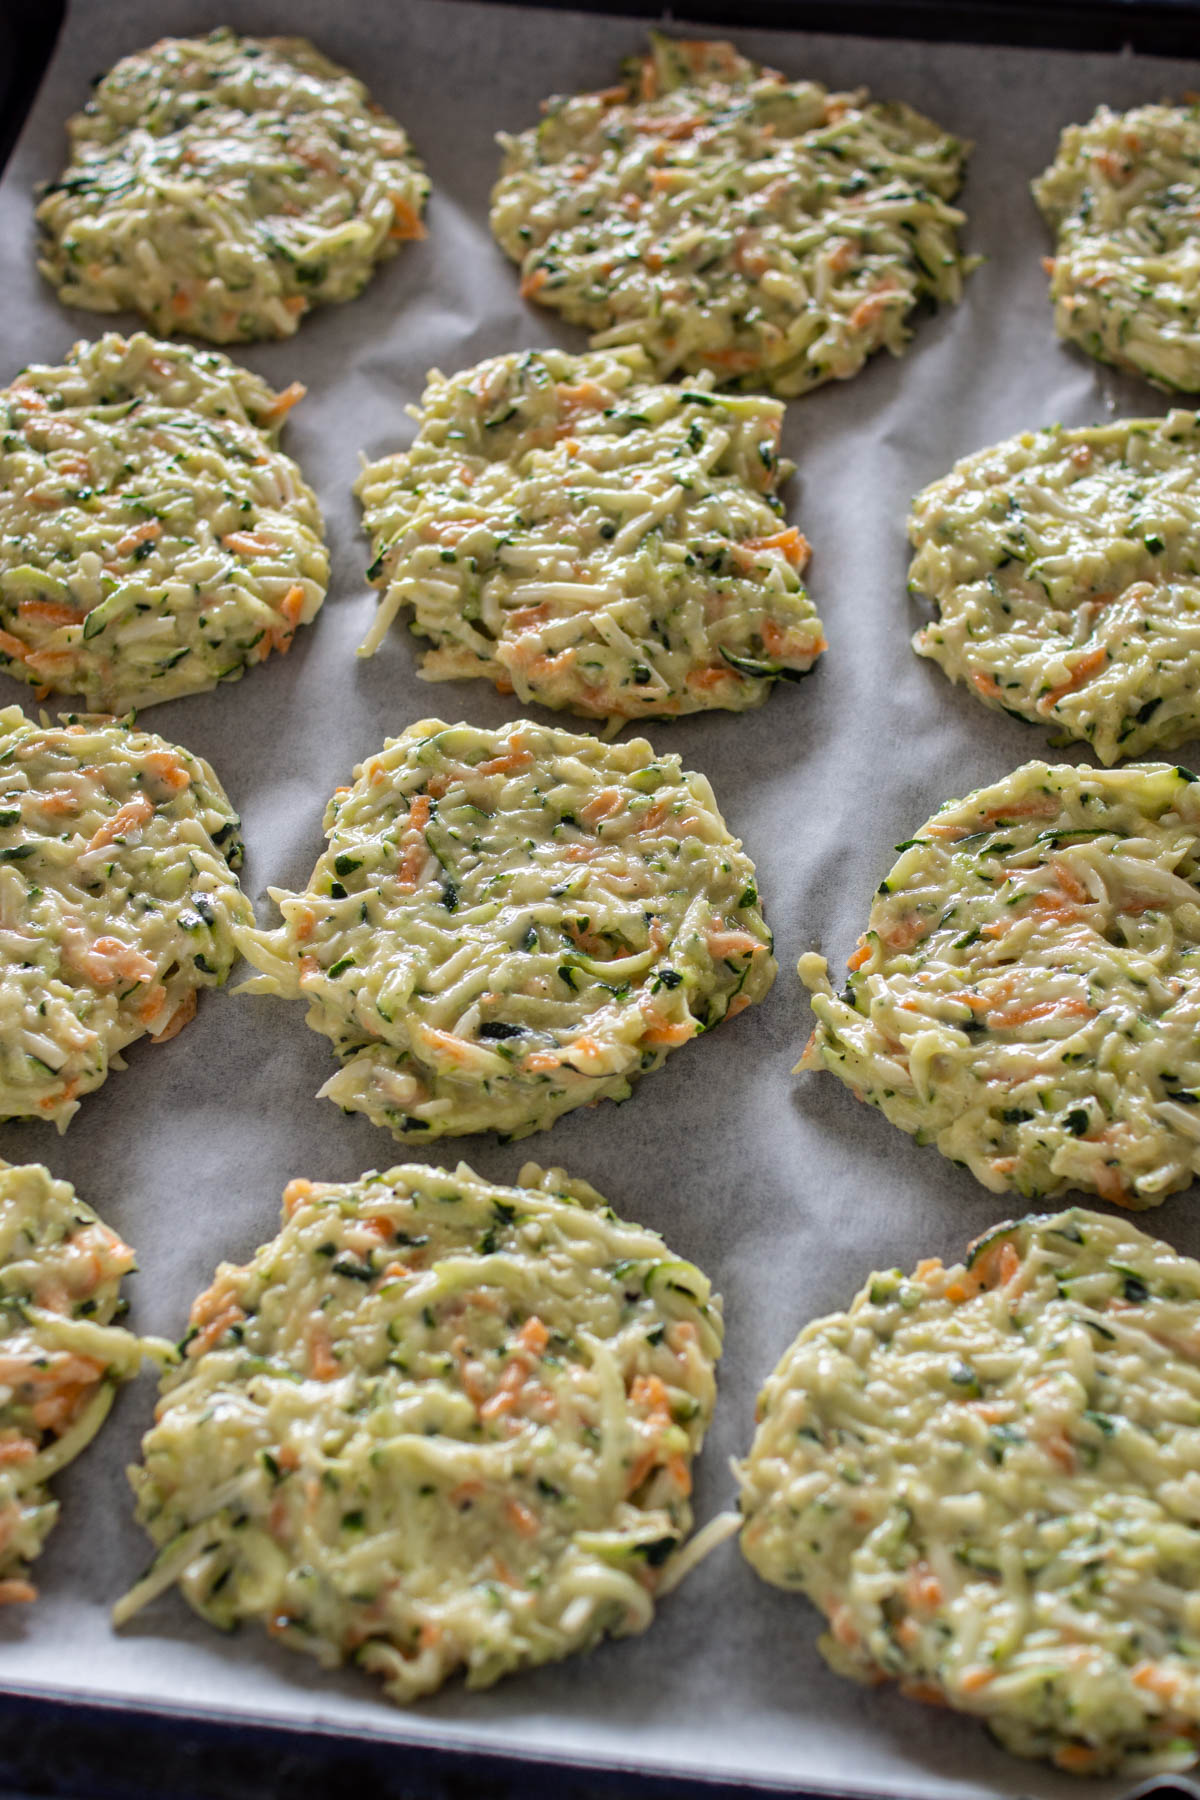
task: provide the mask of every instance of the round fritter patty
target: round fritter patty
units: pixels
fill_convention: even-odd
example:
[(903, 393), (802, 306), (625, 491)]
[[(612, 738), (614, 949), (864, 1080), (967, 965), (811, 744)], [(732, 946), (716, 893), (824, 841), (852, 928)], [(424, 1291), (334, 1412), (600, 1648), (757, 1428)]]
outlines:
[(1058, 727), (1090, 743), (1105, 764), (1195, 736), (1200, 727), (1200, 423), (1193, 412), (1174, 410), (1164, 419), (1127, 420), (1100, 427), (1031, 431), (967, 457), (915, 499), (908, 529), (916, 554), (909, 570), (909, 591), (933, 601), (938, 616), (915, 635), (914, 646), (993, 708)]
[(314, 304), (354, 298), (401, 240), (424, 236), (420, 215), (430, 186), (400, 126), (371, 103), (364, 85), (299, 37), (252, 38), (222, 28), (203, 38), (163, 38), (144, 51), (125, 57), (98, 83), (84, 111), (68, 121), (71, 160), (36, 208), (41, 234), (39, 267), (66, 304), (101, 312), (134, 309), (165, 333), (182, 330), (220, 343), (289, 336)]
[(80, 721), (56, 728), (32, 725), (15, 707), (0, 711), (0, 1117), (46, 1117), (64, 1128), (85, 1093), (101, 1084), (127, 1044), (149, 1032), (158, 1043), (174, 1036), (195, 1012), (198, 989), (223, 982), (235, 958), (232, 923), (253, 918), (232, 868), (241, 858), (237, 817), (208, 763), (154, 735), (112, 722)]
[(120, 1309), (119, 1283), (135, 1265), (133, 1252), (78, 1199), (69, 1183), (54, 1180), (44, 1165), (11, 1166), (0, 1161), (0, 1605), (35, 1599), (36, 1591), (27, 1578), (29, 1566), (39, 1554), (59, 1512), (46, 1483), (76, 1457), (98, 1431), (112, 1403), (116, 1383), (137, 1373), (145, 1345), (129, 1332), (109, 1323)]
[(719, 381), (793, 397), (829, 380), (851, 377), (881, 347), (900, 354), (909, 334), (905, 319), (919, 299), (957, 301), (966, 267), (955, 234), (964, 217), (949, 205), (960, 184), (967, 147), (903, 103), (869, 102), (865, 90), (833, 95), (817, 82), (792, 82), (739, 56), (726, 42), (674, 40), (652, 33), (649, 56), (632, 59), (615, 89), (550, 99), (540, 125), (502, 140), (505, 166), (492, 201), (492, 232), (522, 272), (521, 293), (591, 331), (595, 347), (643, 344), (659, 376), (709, 369)]
[(298, 383), (281, 393), (217, 352), (115, 334), (75, 345), (62, 366), (32, 366), (0, 393), (0, 669), (47, 692), (81, 693), (93, 709), (121, 713), (233, 680), (275, 649), (286, 652), (298, 625), (311, 621), (324, 599), (330, 566), (318, 503), (295, 463), (276, 446), (282, 419), (304, 391)]
[(808, 1324), (767, 1382), (758, 1401), (758, 1434), (740, 1471), (744, 1553), (766, 1581), (805, 1593), (829, 1620), (820, 1648), (835, 1670), (867, 1682), (896, 1678), (908, 1694), (981, 1716), (1005, 1748), (1076, 1773), (1143, 1772), (1192, 1766), (1200, 1733), (1200, 1265), (1118, 1219), (1076, 1209), (999, 1226), (975, 1243), (964, 1264), (946, 1270), (937, 1258), (872, 1276), (847, 1311)]
[(1057, 235), (1051, 285), (1057, 332), (1103, 361), (1143, 375), (1162, 387), (1190, 392), (1200, 391), (1200, 287), (1195, 276), (1200, 249), (1200, 107), (1150, 104), (1119, 114), (1102, 105), (1087, 126), (1069, 126), (1062, 134), (1056, 159), (1032, 187), (1038, 207)]
[(575, 356), (553, 350), (500, 356), (447, 380), (435, 371), (424, 394), (414, 446), (366, 466), (356, 485), (375, 557), (369, 576), (384, 591), (377, 622), (363, 649), (373, 653), (400, 609), (413, 608), (413, 632), (432, 641), (421, 672), (434, 678), (482, 675), (521, 700), (615, 720), (719, 708), (738, 710), (763, 701), (775, 679), (807, 674), (826, 641), (799, 576), (809, 549), (799, 531), (782, 523), (776, 489), (792, 468), (777, 457), (783, 406), (775, 400), (714, 396), (707, 375), (692, 389), (653, 384), (645, 354), (637, 348)]
[(1080, 1187), (1126, 1207), (1151, 1207), (1200, 1173), (1200, 785), (1190, 771), (1153, 763), (1112, 772), (1033, 762), (999, 783), (944, 806), (908, 843), (879, 889), (843, 995), (832, 994), (822, 957), (804, 956), (800, 964), (817, 1024), (799, 1067), (830, 1070), (899, 1126), (967, 1167), (991, 1190), (1045, 1196)]
[(459, 1669), (473, 1687), (649, 1625), (655, 1592), (691, 1525), (691, 1466), (712, 1415), (721, 1310), (700, 1270), (674, 1257), (657, 1234), (619, 1220), (590, 1186), (527, 1164), (513, 1187), (489, 1184), (462, 1164), (453, 1174), (412, 1164), (341, 1185), (293, 1181), (285, 1192), (283, 1229), (242, 1268), (225, 1263), (194, 1307), (183, 1366), (168, 1376), (141, 1467), (131, 1472), (140, 1518), (162, 1549), (148, 1576), (116, 1609), (119, 1623), (174, 1582), (200, 1614), (225, 1630), (248, 1618), (329, 1666), (350, 1658), (378, 1675), (398, 1702), (432, 1691)]
[(338, 790), (324, 814), (328, 845), (302, 894), (271, 890), (285, 921), (276, 931), (238, 930), (238, 947), (263, 974), (251, 987), (309, 1001), (308, 1024), (331, 1038), (343, 1067), (320, 1092), (409, 1140), (492, 1129), (514, 1138), (548, 1126), (573, 1107), (628, 1096), (634, 1079), (661, 1064), (669, 1052), (764, 995), (777, 972), (750, 862), (726, 828), (708, 782), (638, 739), (614, 746), (521, 720), (496, 732), (424, 719), (356, 769), (353, 787)]

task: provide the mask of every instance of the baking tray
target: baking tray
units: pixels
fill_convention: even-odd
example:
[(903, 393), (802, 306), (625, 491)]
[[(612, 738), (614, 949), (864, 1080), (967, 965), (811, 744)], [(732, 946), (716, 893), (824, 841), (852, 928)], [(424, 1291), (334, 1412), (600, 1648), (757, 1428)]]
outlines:
[[(792, 965), (813, 943), (844, 957), (894, 845), (942, 801), (1045, 751), (1045, 736), (983, 710), (909, 652), (903, 523), (910, 495), (962, 453), (1024, 426), (1167, 408), (1155, 391), (1098, 368), (1054, 340), (1039, 259), (1047, 247), (1026, 190), (1069, 120), (1200, 86), (1200, 68), (1176, 59), (921, 42), (893, 35), (897, 9), (845, 6), (845, 22), (872, 20), (877, 37), (735, 28), (743, 48), (788, 71), (911, 101), (978, 144), (965, 196), (970, 247), (986, 255), (961, 307), (921, 321), (911, 355), (789, 405), (784, 447), (800, 464), (787, 509), (816, 547), (810, 582), (833, 646), (815, 676), (755, 713), (650, 726), (650, 738), (704, 771), (755, 861), (783, 967), (768, 1001), (676, 1057), (623, 1107), (601, 1106), (517, 1147), (473, 1139), (434, 1146), (429, 1159), (511, 1180), (527, 1154), (566, 1164), (707, 1269), (725, 1295), (728, 1333), (717, 1418), (697, 1476), (701, 1521), (731, 1499), (725, 1458), (746, 1448), (756, 1387), (804, 1320), (847, 1302), (869, 1269), (953, 1252), (1011, 1207), (859, 1107), (835, 1081), (789, 1075), (810, 1023)], [(151, 1383), (124, 1391), (102, 1438), (59, 1484), (64, 1516), (38, 1569), (43, 1597), (26, 1618), (0, 1616), (0, 1749), (11, 1782), (92, 1793), (271, 1793), (295, 1766), (414, 1794), (756, 1791), (959, 1797), (1079, 1794), (1077, 1783), (998, 1751), (972, 1722), (838, 1681), (815, 1653), (816, 1615), (801, 1601), (763, 1587), (728, 1545), (692, 1575), (646, 1634), (472, 1696), (459, 1689), (399, 1712), (353, 1672), (328, 1676), (249, 1632), (224, 1641), (168, 1597), (120, 1637), (109, 1632), (106, 1607), (147, 1560), (122, 1476), (150, 1413)], [(398, 256), (355, 304), (314, 315), (293, 342), (238, 353), (271, 380), (309, 383), (286, 440), (323, 498), (335, 566), (329, 602), (289, 655), (236, 686), (152, 710), (146, 723), (212, 759), (245, 819), (247, 892), (301, 881), (318, 850), (324, 797), (388, 733), (429, 712), (499, 724), (516, 710), (484, 684), (422, 685), (402, 631), (367, 665), (351, 655), (373, 612), (350, 487), (359, 446), (373, 454), (404, 440), (424, 369), (580, 336), (518, 300), (514, 275), (485, 232), (495, 130), (532, 123), (544, 93), (603, 83), (645, 29), (634, 19), (443, 0), (366, 0), (335, 11), (319, 0), (230, 0), (222, 16), (243, 30), (302, 30), (359, 73), (412, 133), (435, 182), (428, 241)], [(163, 1050), (140, 1047), (59, 1140), (45, 1127), (0, 1127), (0, 1153), (48, 1160), (139, 1248), (133, 1323), (172, 1335), (220, 1256), (243, 1256), (275, 1228), (280, 1187), (292, 1173), (344, 1179), (402, 1156), (387, 1136), (310, 1098), (332, 1065), (296, 1007), (224, 993), (207, 997), (193, 1026)], [(165, 32), (206, 29), (215, 15), (197, 0), (78, 0), (0, 191), (6, 282), (0, 368), (53, 357), (104, 322), (61, 309), (32, 272), (29, 189), (61, 167), (64, 122), (99, 66)], [(1148, 1222), (1182, 1250), (1200, 1255), (1194, 1196), (1176, 1196)], [(1175, 8), (1098, 6), (1097, 43), (1123, 18), (1161, 24)], [(1100, 1781), (1086, 1791), (1107, 1800), (1132, 1784)], [(827, 24), (829, 8), (771, 14)], [(0, 681), (0, 700), (28, 694)]]

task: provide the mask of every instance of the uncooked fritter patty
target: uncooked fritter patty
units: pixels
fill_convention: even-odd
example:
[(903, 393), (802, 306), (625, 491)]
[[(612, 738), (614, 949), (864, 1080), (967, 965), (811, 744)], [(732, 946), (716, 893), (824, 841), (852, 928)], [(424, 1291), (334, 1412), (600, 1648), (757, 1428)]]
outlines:
[(0, 712), (0, 1117), (46, 1117), (63, 1129), (79, 1107), (79, 1096), (99, 1086), (130, 1043), (149, 1032), (159, 1043), (173, 1037), (195, 1013), (198, 990), (223, 983), (235, 958), (233, 921), (253, 918), (232, 868), (240, 861), (239, 821), (210, 766), (190, 752), (128, 725), (90, 721), (35, 727), (14, 707)]
[(1111, 771), (1034, 762), (997, 784), (946, 805), (908, 842), (877, 892), (844, 995), (832, 994), (823, 958), (807, 955), (799, 963), (817, 1023), (800, 1067), (830, 1070), (899, 1126), (971, 1170), (989, 1189), (1040, 1197), (1082, 1187), (1126, 1207), (1150, 1207), (1200, 1175), (1200, 785), (1189, 771), (1155, 763)]
[(1070, 125), (1062, 134), (1056, 159), (1032, 186), (1037, 205), (1057, 235), (1051, 285), (1057, 331), (1099, 359), (1143, 375), (1163, 387), (1195, 393), (1200, 384), (1200, 107), (1151, 104), (1119, 114), (1102, 105), (1087, 126)]
[(592, 331), (595, 348), (641, 343), (659, 375), (708, 369), (719, 381), (793, 397), (829, 380), (851, 377), (881, 347), (900, 354), (909, 336), (905, 318), (919, 300), (957, 301), (967, 266), (955, 236), (964, 216), (949, 205), (961, 182), (967, 146), (903, 103), (870, 102), (864, 92), (832, 94), (816, 82), (790, 81), (741, 57), (725, 42), (674, 40), (652, 33), (650, 55), (630, 61), (621, 86), (550, 100), (539, 126), (502, 140), (505, 166), (492, 201), (491, 226), (500, 245), (522, 270), (522, 293)]
[(33, 365), (0, 393), (0, 668), (44, 692), (81, 693), (92, 710), (121, 713), (234, 680), (273, 651), (287, 652), (299, 625), (311, 622), (324, 598), (330, 569), (319, 506), (296, 464), (278, 449), (278, 428), (304, 390), (297, 382), (280, 394), (218, 352), (113, 333), (74, 346), (61, 366)]
[(364, 648), (374, 652), (399, 610), (413, 607), (413, 631), (432, 641), (421, 672), (433, 679), (483, 675), (521, 700), (613, 720), (757, 705), (779, 677), (798, 678), (810, 670), (826, 640), (800, 578), (809, 547), (797, 529), (782, 523), (776, 488), (792, 467), (777, 456), (783, 406), (769, 399), (715, 396), (707, 375), (693, 388), (653, 384), (643, 351), (627, 349), (575, 357), (556, 351), (512, 353), (446, 379), (434, 373), (424, 394), (414, 446), (367, 466), (356, 485), (375, 558), (369, 576), (384, 591), (378, 618)]
[(913, 648), (968, 685), (987, 706), (1061, 728), (1090, 744), (1105, 764), (1195, 736), (1200, 726), (1200, 430), (1194, 413), (1174, 410), (1164, 419), (1127, 420), (1096, 427), (1028, 432), (966, 458), (916, 498), (908, 527), (916, 553), (909, 572), (909, 591), (932, 600), (938, 616), (916, 634)]
[(938, 1258), (872, 1275), (849, 1309), (806, 1326), (759, 1396), (757, 1436), (741, 1471), (744, 1553), (767, 1581), (808, 1594), (830, 1623), (819, 1647), (837, 1671), (867, 1682), (895, 1678), (909, 1695), (980, 1716), (1005, 1748), (1079, 1774), (1142, 1773), (1193, 1766), (1200, 1732), (1200, 1365), (1200, 1266), (1118, 1218), (1077, 1210), (998, 1226), (972, 1246), (965, 1265), (944, 1268)]
[(625, 1099), (637, 1077), (660, 1066), (668, 1053), (764, 995), (777, 972), (750, 861), (726, 827), (707, 781), (639, 739), (615, 746), (523, 721), (494, 731), (424, 719), (361, 765), (350, 788), (338, 789), (324, 816), (329, 844), (301, 894), (272, 890), (285, 920), (276, 931), (238, 930), (238, 946), (263, 975), (250, 985), (262, 992), (307, 999), (309, 1025), (331, 1038), (343, 1067), (320, 1091), (348, 1111), (360, 1111), (408, 1141), (491, 1129), (512, 1137), (550, 1126), (564, 1111), (605, 1098)]
[(290, 1183), (281, 1232), (243, 1267), (224, 1264), (194, 1307), (182, 1367), (168, 1376), (141, 1467), (131, 1472), (141, 1518), (161, 1550), (149, 1575), (116, 1609), (119, 1623), (176, 1581), (197, 1612), (224, 1630), (247, 1618), (329, 1666), (350, 1658), (381, 1676), (390, 1697), (403, 1702), (433, 1690), (460, 1668), (474, 1687), (649, 1625), (654, 1597), (691, 1525), (691, 1466), (712, 1415), (722, 1312), (701, 1271), (672, 1255), (657, 1234), (619, 1220), (593, 1188), (529, 1164), (514, 1187), (491, 1185), (462, 1164), (453, 1174), (413, 1164), (344, 1184)]
[(84, 111), (70, 120), (71, 161), (36, 209), (42, 236), (39, 267), (67, 304), (107, 313), (127, 308), (141, 313), (161, 332), (186, 331), (220, 343), (289, 336), (314, 304), (354, 298), (401, 240), (424, 236), (420, 218), (429, 184), (400, 126), (372, 104), (363, 85), (302, 38), (242, 38), (224, 28), (201, 38), (163, 38), (146, 50), (124, 58), (99, 82)]
[(145, 1351), (155, 1354), (167, 1347), (144, 1342), (110, 1322), (118, 1311), (120, 1279), (135, 1266), (133, 1252), (78, 1198), (69, 1183), (54, 1180), (43, 1165), (12, 1166), (0, 1162), (0, 1605), (36, 1599), (27, 1571), (40, 1552), (60, 1510), (46, 1483), (84, 1449), (99, 1429), (111, 1405), (117, 1383), (136, 1374)]

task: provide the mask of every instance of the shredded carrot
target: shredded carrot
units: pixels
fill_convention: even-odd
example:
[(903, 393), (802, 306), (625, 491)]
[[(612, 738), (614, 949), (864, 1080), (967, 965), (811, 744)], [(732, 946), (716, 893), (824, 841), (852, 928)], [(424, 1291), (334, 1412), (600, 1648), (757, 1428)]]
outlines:
[(282, 655), (289, 650), (303, 611), (304, 601), (304, 589), (298, 584), (293, 584), (280, 604), (281, 624), (272, 629), (271, 645)]
[(940, 1689), (927, 1681), (906, 1681), (901, 1684), (901, 1692), (907, 1697), (931, 1705), (945, 1707), (947, 1703), (945, 1696)]
[(559, 383), (556, 390), (561, 411), (580, 412), (601, 410), (612, 404), (612, 395), (597, 383), (585, 380), (575, 384)]
[(290, 1217), (304, 1201), (310, 1197), (314, 1190), (312, 1181), (302, 1178), (293, 1178), (285, 1187), (282, 1202), (285, 1215)]
[(617, 788), (605, 788), (579, 810), (579, 817), (590, 823), (595, 823), (608, 817), (621, 810), (623, 806), (622, 796)]
[(972, 672), (970, 679), (972, 683), (981, 694), (994, 699), (1002, 698), (1002, 691), (999, 685), (991, 675), (981, 672)]
[(526, 1352), (536, 1357), (541, 1355), (549, 1341), (550, 1333), (543, 1321), (536, 1315), (530, 1315), (516, 1335), (516, 1340)]
[(310, 1324), (307, 1334), (310, 1368), (315, 1379), (326, 1381), (335, 1380), (340, 1373), (340, 1367), (333, 1353), (331, 1335), (327, 1323), (322, 1319), (314, 1319)]
[(238, 531), (227, 534), (221, 541), (223, 545), (237, 554), (251, 556), (268, 553), (276, 547), (271, 540), (255, 533)]
[(18, 614), (22, 621), (45, 624), (58, 627), (79, 623), (82, 615), (78, 609), (61, 603), (43, 599), (22, 599), (18, 605)]
[(1020, 1269), (1020, 1256), (1015, 1246), (1007, 1238), (990, 1246), (971, 1272), (970, 1278), (975, 1281), (977, 1289), (988, 1289), (1007, 1285)]
[(721, 663), (690, 671), (687, 677), (687, 684), (693, 691), (704, 692), (738, 679), (736, 673), (728, 664)]
[(417, 209), (402, 195), (394, 194), (391, 196), (395, 217), (395, 221), (389, 233), (390, 239), (402, 241), (420, 240), (428, 235)]
[(476, 764), (475, 773), (487, 776), (494, 774), (516, 772), (529, 766), (534, 761), (530, 751), (516, 745), (515, 740), (510, 740), (514, 746), (509, 752)]
[(423, 842), (409, 842), (397, 866), (397, 882), (402, 892), (412, 892), (417, 886), (428, 856), (427, 848)]
[(702, 353), (702, 360), (716, 367), (728, 370), (731, 373), (748, 373), (759, 368), (761, 361), (760, 353), (754, 350), (732, 346)]
[[(528, 1363), (523, 1355), (515, 1355), (507, 1363), (495, 1388), (490, 1395), (476, 1402), (480, 1420), (488, 1423), (513, 1411), (530, 1380)], [(474, 1400), (475, 1394), (464, 1376), (464, 1385)], [(536, 1388), (541, 1386), (536, 1382), (531, 1385)]]
[(545, 285), (549, 278), (547, 270), (542, 266), (537, 266), (522, 278), (519, 290), (522, 298), (534, 298)]
[(1068, 1772), (1076, 1774), (1089, 1774), (1098, 1767), (1101, 1761), (1101, 1752), (1097, 1749), (1081, 1744), (1068, 1744), (1055, 1751), (1052, 1759), (1056, 1766)]
[(72, 815), (78, 812), (80, 803), (75, 794), (67, 790), (51, 790), (46, 793), (38, 796), (37, 803), (41, 813), (51, 817)]
[(990, 1030), (1002, 1030), (1057, 1016), (1076, 1016), (1088, 1019), (1096, 1017), (1096, 1010), (1083, 1000), (1073, 997), (1062, 997), (1006, 1009), (997, 1009), (986, 1014), (986, 1022)]
[(664, 1466), (667, 1474), (683, 1497), (687, 1497), (692, 1492), (692, 1475), (686, 1459), (681, 1452), (674, 1452), (668, 1457)]
[(73, 1099), (79, 1087), (79, 1078), (71, 1078), (52, 1094), (48, 1095), (38, 1102), (39, 1109), (48, 1113), (54, 1111), (63, 1102)]
[(643, 1041), (650, 1045), (664, 1045), (675, 1046), (683, 1044), (696, 1035), (696, 1022), (692, 1017), (679, 1021), (667, 1021), (650, 1009), (646, 1014), (649, 1024), (643, 1035)]
[(782, 551), (787, 562), (797, 569), (803, 568), (811, 556), (811, 548), (806, 538), (794, 527), (789, 527), (769, 536), (742, 540), (735, 548), (735, 556), (741, 551), (754, 553), (766, 549), (777, 549)]
[(896, 283), (887, 283), (858, 302), (849, 315), (849, 323), (853, 329), (858, 330), (875, 324), (879, 317), (887, 311), (889, 303), (895, 296), (903, 294), (903, 289)]
[(901, 952), (912, 948), (927, 934), (933, 923), (932, 918), (913, 913), (878, 933), (891, 950)]
[(551, 616), (551, 610), (547, 602), (534, 606), (516, 608), (506, 613), (504, 622), (506, 629), (520, 633), (545, 623)]
[(1130, 1680), (1136, 1686), (1169, 1702), (1175, 1698), (1183, 1684), (1180, 1673), (1161, 1664), (1147, 1661), (1137, 1664), (1130, 1672)]
[(1090, 892), (1082, 882), (1078, 880), (1060, 856), (1050, 859), (1058, 885), (1070, 900), (1082, 904), (1090, 903), (1092, 899)]
[(906, 1578), (904, 1591), (906, 1600), (912, 1611), (919, 1613), (931, 1613), (942, 1603), (944, 1593), (940, 1580), (928, 1564), (922, 1561), (913, 1565)]
[(247, 1315), (237, 1303), (231, 1303), (226, 1309), (219, 1313), (187, 1343), (187, 1356), (198, 1357), (213, 1348), (231, 1327), (243, 1321)]
[(98, 985), (105, 986), (120, 978), (137, 982), (148, 981), (155, 975), (157, 966), (151, 958), (114, 936), (101, 936), (84, 949), (73, 943), (67, 946), (67, 959)]
[(1101, 647), (1084, 655), (1074, 664), (1071, 674), (1067, 680), (1044, 695), (1037, 703), (1039, 712), (1048, 712), (1064, 697), (1080, 687), (1107, 663), (1109, 654), (1106, 648)]
[(1113, 1204), (1127, 1206), (1133, 1204), (1133, 1196), (1120, 1170), (1108, 1163), (1102, 1163), (1093, 1173), (1093, 1179), (1100, 1196)]
[(176, 754), (169, 752), (156, 752), (145, 757), (145, 768), (155, 779), (175, 793), (181, 793), (190, 786), (191, 776)]
[(29, 1582), (21, 1578), (11, 1577), (0, 1580), (0, 1605), (31, 1602), (37, 1598), (37, 1589)]
[(960, 826), (953, 828), (960, 832), (979, 829), (1003, 822), (1007, 823), (1019, 819), (1043, 818), (1047, 819), (1057, 817), (1061, 809), (1061, 802), (1052, 794), (1034, 795), (1025, 800), (986, 810), (968, 827)]
[(460, 1065), (469, 1065), (473, 1060), (477, 1046), (468, 1040), (461, 1038), (450, 1032), (430, 1026), (423, 1026), (422, 1031), (422, 1039), (449, 1060)]
[(300, 381), (292, 381), (287, 388), (278, 393), (271, 406), (258, 415), (260, 423), (265, 424), (273, 423), (285, 417), (290, 411), (306, 394), (306, 387)]
[(746, 954), (752, 955), (765, 949), (765, 945), (746, 931), (713, 928), (706, 936), (706, 946), (713, 958), (726, 958), (732, 956)]
[(91, 851), (109, 844), (119, 836), (124, 836), (142, 827), (153, 817), (154, 807), (146, 797), (139, 795), (123, 804), (114, 815), (100, 826), (89, 841), (86, 850)]
[(112, 547), (112, 556), (126, 556), (143, 544), (153, 541), (161, 535), (162, 527), (160, 521), (151, 519), (132, 528), (121, 537)]
[(657, 1466), (658, 1458), (657, 1448), (653, 1446), (642, 1451), (630, 1467), (626, 1480), (626, 1493), (631, 1494), (639, 1488)]
[(161, 1010), (166, 998), (166, 989), (161, 983), (155, 983), (137, 1007), (137, 1015), (140, 1021), (147, 1026)]
[(528, 1538), (536, 1535), (539, 1528), (539, 1521), (530, 1508), (514, 1497), (510, 1497), (505, 1503), (505, 1513), (511, 1525), (520, 1535)]

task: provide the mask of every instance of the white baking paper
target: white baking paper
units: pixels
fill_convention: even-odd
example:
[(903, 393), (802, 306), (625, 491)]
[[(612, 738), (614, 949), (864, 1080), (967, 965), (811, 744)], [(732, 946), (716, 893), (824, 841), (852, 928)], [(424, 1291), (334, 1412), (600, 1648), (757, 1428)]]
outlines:
[[(817, 945), (840, 967), (893, 850), (940, 804), (1047, 750), (1043, 732), (988, 712), (908, 649), (917, 614), (905, 594), (907, 501), (958, 456), (1025, 427), (1167, 410), (1164, 395), (1106, 372), (1054, 339), (1041, 259), (1050, 247), (1027, 191), (1069, 121), (1200, 87), (1197, 66), (1136, 58), (745, 31), (740, 47), (791, 74), (905, 99), (977, 144), (965, 193), (969, 246), (985, 257), (960, 307), (921, 318), (911, 353), (788, 405), (784, 447), (798, 462), (787, 510), (815, 546), (810, 583), (832, 646), (811, 680), (778, 690), (761, 711), (652, 725), (648, 736), (709, 776), (728, 820), (756, 862), (782, 969), (769, 1000), (676, 1055), (625, 1104), (576, 1113), (524, 1145), (441, 1141), (432, 1159), (510, 1181), (527, 1156), (566, 1165), (707, 1270), (725, 1297), (728, 1330), (717, 1419), (697, 1475), (701, 1521), (732, 1499), (727, 1459), (748, 1446), (758, 1385), (804, 1321), (848, 1302), (869, 1270), (959, 1253), (969, 1238), (1014, 1208), (856, 1102), (831, 1076), (790, 1074), (810, 1028), (795, 957)], [(332, 592), (314, 627), (242, 683), (151, 710), (144, 722), (212, 760), (245, 820), (247, 888), (264, 917), (267, 883), (301, 883), (320, 849), (324, 801), (363, 755), (422, 715), (499, 724), (516, 710), (485, 683), (422, 684), (402, 628), (373, 662), (354, 658), (375, 606), (350, 486), (362, 450), (373, 456), (407, 441), (424, 371), (548, 341), (582, 349), (583, 337), (518, 298), (515, 275), (485, 226), (497, 130), (531, 124), (546, 93), (607, 85), (646, 29), (635, 20), (434, 0), (227, 0), (75, 0), (55, 60), (0, 189), (0, 381), (109, 323), (62, 307), (35, 273), (31, 189), (62, 167), (65, 118), (86, 100), (90, 76), (160, 35), (229, 23), (246, 32), (301, 31), (361, 75), (410, 132), (434, 182), (427, 241), (403, 248), (356, 302), (315, 313), (292, 342), (238, 352), (277, 385), (308, 384), (284, 439), (321, 495), (333, 554)], [(147, 1377), (123, 1393), (101, 1439), (58, 1485), (63, 1517), (38, 1568), (39, 1602), (0, 1613), (0, 1681), (8, 1688), (547, 1757), (874, 1794), (1079, 1796), (1078, 1784), (1000, 1752), (974, 1722), (841, 1681), (819, 1659), (814, 1610), (760, 1582), (729, 1543), (687, 1580), (646, 1635), (470, 1695), (460, 1688), (401, 1712), (354, 1671), (330, 1675), (251, 1630), (223, 1639), (169, 1595), (116, 1635), (106, 1610), (148, 1561), (123, 1475), (154, 1402)], [(298, 1005), (224, 992), (204, 996), (195, 1022), (167, 1047), (139, 1046), (61, 1138), (43, 1126), (0, 1126), (0, 1154), (47, 1161), (138, 1248), (132, 1323), (174, 1337), (219, 1258), (242, 1258), (275, 1229), (280, 1191), (289, 1176), (346, 1179), (404, 1157), (388, 1135), (312, 1097), (334, 1064)], [(1143, 1221), (1183, 1250), (1200, 1253), (1194, 1191)], [(0, 679), (0, 701), (31, 704), (28, 690)]]

